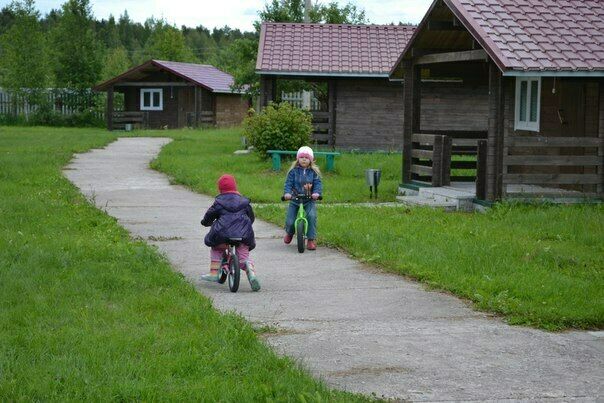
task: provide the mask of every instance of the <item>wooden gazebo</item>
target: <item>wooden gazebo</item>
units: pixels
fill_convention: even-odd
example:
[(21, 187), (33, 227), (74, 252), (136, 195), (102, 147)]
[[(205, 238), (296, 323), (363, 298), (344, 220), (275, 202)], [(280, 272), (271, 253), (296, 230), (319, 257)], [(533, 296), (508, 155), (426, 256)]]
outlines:
[[(487, 3), (462, 0), (435, 0), (389, 74), (392, 79), (404, 79), (403, 182), (406, 186), (446, 186), (455, 181), (457, 169), (476, 168), (476, 195), (478, 199), (491, 201), (523, 196), (582, 197), (603, 197), (604, 183), (604, 2), (569, 0), (560, 3), (535, 0), (521, 1), (495, 0)], [(483, 118), (486, 131), (464, 130), (435, 130), (424, 125), (423, 80), (445, 77), (483, 86), (488, 108)], [(474, 162), (455, 155), (478, 153), (477, 167)], [(468, 100), (467, 116), (473, 120), (472, 102)], [(431, 109), (430, 113), (447, 117), (447, 111)], [(462, 121), (464, 116), (451, 116)]]

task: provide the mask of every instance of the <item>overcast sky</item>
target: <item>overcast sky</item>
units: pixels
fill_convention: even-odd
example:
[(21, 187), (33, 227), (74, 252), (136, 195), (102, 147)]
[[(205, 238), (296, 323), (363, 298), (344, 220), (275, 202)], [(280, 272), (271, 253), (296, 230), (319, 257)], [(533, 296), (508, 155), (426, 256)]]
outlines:
[[(144, 22), (148, 17), (163, 18), (170, 23), (194, 27), (200, 24), (208, 28), (221, 27), (226, 25), (243, 30), (252, 30), (252, 23), (257, 19), (258, 11), (265, 7), (265, 0), (91, 0), (92, 8), (95, 18), (100, 19), (106, 18), (112, 13), (116, 18), (127, 10), (131, 19), (137, 22)], [(336, 0), (341, 5), (351, 2), (365, 11), (370, 23), (379, 24), (406, 22), (418, 23), (432, 2), (432, 0)], [(59, 9), (64, 0), (37, 0), (35, 4), (37, 9), (44, 15), (52, 9)], [(0, 0), (0, 8), (9, 4), (12, 0)], [(324, 0), (320, 3), (327, 3), (332, 0)]]

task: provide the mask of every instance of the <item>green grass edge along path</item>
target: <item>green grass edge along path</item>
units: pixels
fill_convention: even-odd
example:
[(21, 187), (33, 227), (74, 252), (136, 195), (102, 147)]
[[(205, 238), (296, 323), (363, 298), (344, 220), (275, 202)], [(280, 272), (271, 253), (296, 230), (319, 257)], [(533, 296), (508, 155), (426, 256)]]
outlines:
[[(355, 258), (378, 266), (385, 270), (418, 279), (431, 287), (448, 291), (473, 302), (476, 308), (504, 316), (509, 323), (527, 325), (550, 330), (604, 328), (604, 205), (538, 206), (500, 204), (485, 214), (449, 213), (425, 208), (345, 206), (336, 203), (369, 201), (369, 193), (364, 181), (364, 168), (380, 168), (383, 173), (380, 189), (380, 201), (393, 201), (400, 178), (400, 154), (343, 154), (338, 160), (335, 173), (324, 174), (325, 199), (319, 206), (319, 241), (321, 246), (327, 245), (342, 249)], [(235, 174), (240, 191), (255, 203), (273, 203), (255, 207), (258, 217), (282, 226), (286, 203), (279, 204), (287, 163), (281, 173), (272, 173), (270, 160), (262, 161), (255, 155), (234, 155), (233, 151), (240, 148), (241, 130), (218, 130), (169, 132), (175, 141), (165, 147), (151, 166), (173, 177), (174, 181), (201, 193), (215, 195), (217, 178), (224, 172)]]
[[(170, 268), (168, 262), (151, 247), (142, 242), (133, 241), (114, 219), (92, 206), (61, 174), (61, 170), (76, 153), (103, 146), (119, 135), (98, 129), (72, 129), (0, 127), (0, 294), (0, 400), (15, 401), (30, 400), (59, 401), (88, 400), (318, 401), (353, 401), (365, 398), (330, 390), (312, 378), (291, 359), (277, 357), (259, 338), (253, 327), (238, 316), (219, 314), (207, 299)], [(145, 132), (145, 135), (166, 135), (172, 132)], [(173, 135), (184, 140), (188, 136), (177, 133)]]

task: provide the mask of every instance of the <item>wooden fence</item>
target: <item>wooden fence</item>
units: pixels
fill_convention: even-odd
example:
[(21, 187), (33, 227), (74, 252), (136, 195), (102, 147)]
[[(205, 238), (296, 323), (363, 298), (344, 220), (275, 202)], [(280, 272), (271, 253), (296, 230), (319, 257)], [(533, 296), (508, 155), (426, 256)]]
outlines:
[[(303, 91), (299, 91), (297, 92), (292, 92), (288, 93), (284, 92), (281, 93), (281, 99), (283, 102), (287, 102), (301, 109), (304, 109)], [(306, 109), (313, 111), (317, 111), (321, 110), (322, 106), (319, 100), (315, 96), (311, 90), (310, 95), (310, 105), (308, 105)]]
[[(95, 93), (91, 91), (77, 92), (73, 90), (65, 89), (48, 89), (43, 91), (41, 96), (43, 100), (41, 103), (51, 106), (54, 111), (62, 115), (71, 115), (86, 110), (93, 110), (94, 114), (101, 118), (104, 117), (103, 107), (105, 98), (105, 94)], [(39, 105), (30, 103), (25, 95), (11, 92), (0, 89), (0, 115), (23, 116), (27, 116), (35, 112), (39, 109)]]
[(527, 184), (559, 187), (578, 186), (593, 186), (593, 191), (582, 190), (585, 194), (602, 192), (595, 189), (602, 186), (602, 177), (598, 172), (604, 164), (603, 142), (601, 138), (595, 137), (555, 137), (533, 136), (510, 136), (504, 140), (503, 170), (503, 184)]

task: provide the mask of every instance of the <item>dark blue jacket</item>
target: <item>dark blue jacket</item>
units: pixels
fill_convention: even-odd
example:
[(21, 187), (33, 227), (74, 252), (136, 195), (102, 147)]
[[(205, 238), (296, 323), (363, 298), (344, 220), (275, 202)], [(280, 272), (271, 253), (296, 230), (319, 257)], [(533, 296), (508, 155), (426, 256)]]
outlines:
[(201, 221), (202, 226), (211, 226), (210, 232), (206, 235), (204, 241), (207, 246), (211, 247), (226, 243), (229, 238), (242, 238), (242, 243), (246, 244), (250, 250), (254, 249), (256, 245), (254, 232), (252, 227), (255, 217), (249, 200), (241, 195), (234, 193), (225, 193), (217, 196), (214, 203), (208, 210)]
[(289, 171), (286, 180), (284, 188), (284, 193), (295, 194), (304, 194), (304, 184), (309, 183), (313, 184), (311, 193), (316, 193), (322, 196), (322, 183), (318, 174), (310, 168), (303, 168), (298, 165)]

